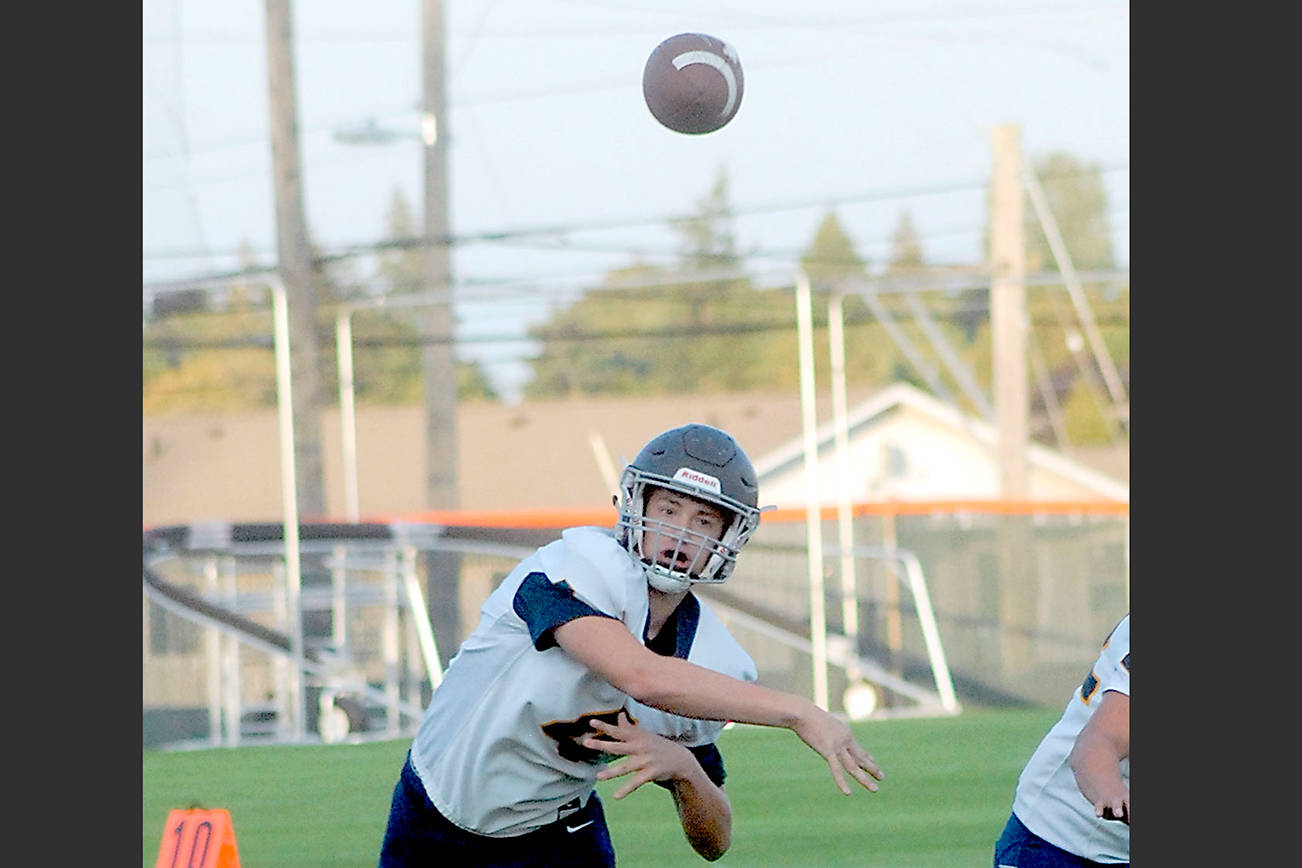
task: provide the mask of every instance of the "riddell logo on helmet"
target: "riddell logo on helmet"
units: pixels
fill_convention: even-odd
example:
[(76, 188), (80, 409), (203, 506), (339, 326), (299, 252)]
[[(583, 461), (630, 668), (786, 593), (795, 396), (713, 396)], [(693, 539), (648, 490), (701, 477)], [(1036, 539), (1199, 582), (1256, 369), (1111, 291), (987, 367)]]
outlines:
[(699, 488), (707, 489), (717, 494), (722, 494), (721, 482), (716, 478), (684, 467), (678, 469), (674, 476), (675, 481), (681, 481)]

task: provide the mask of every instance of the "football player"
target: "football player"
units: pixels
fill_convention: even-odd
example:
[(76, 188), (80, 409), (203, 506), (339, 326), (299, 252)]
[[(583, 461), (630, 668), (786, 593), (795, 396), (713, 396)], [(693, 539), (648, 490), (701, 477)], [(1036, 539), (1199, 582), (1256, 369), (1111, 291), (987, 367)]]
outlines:
[(662, 433), (647, 443), (622, 474), (615, 528), (573, 527), (519, 563), (483, 604), (480, 623), (451, 660), (422, 720), (394, 790), (379, 862), (382, 868), (435, 864), (518, 866), (613, 866), (613, 849), (595, 783), (629, 774), (616, 799), (653, 780), (672, 790), (688, 840), (705, 858), (718, 858), (729, 844), (731, 815), (723, 788), (724, 768), (715, 740), (727, 721), (788, 728), (825, 759), (836, 786), (848, 796), (847, 775), (872, 792), (883, 775), (871, 755), (858, 744), (846, 723), (804, 698), (757, 685), (754, 664), (691, 587), (726, 580), (760, 519), (755, 471), (732, 436), (708, 425), (690, 424)]
[(1068, 866), (1129, 865), (1129, 778), (1129, 715), (1130, 673), (1129, 613), (1111, 631), (1091, 671), (1077, 689), (1058, 723), (1044, 736), (1019, 777), (1010, 816), (994, 851), (995, 868), (1062, 868)]

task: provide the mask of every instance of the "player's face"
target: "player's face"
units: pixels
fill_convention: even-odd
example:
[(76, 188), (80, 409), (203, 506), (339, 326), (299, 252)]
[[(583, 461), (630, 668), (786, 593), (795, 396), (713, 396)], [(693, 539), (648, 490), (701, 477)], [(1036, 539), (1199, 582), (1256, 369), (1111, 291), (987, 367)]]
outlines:
[(657, 488), (649, 495), (644, 512), (644, 527), (641, 551), (644, 557), (675, 570), (698, 574), (708, 560), (714, 543), (718, 542), (725, 528), (724, 514), (720, 509), (710, 504), (670, 490)]

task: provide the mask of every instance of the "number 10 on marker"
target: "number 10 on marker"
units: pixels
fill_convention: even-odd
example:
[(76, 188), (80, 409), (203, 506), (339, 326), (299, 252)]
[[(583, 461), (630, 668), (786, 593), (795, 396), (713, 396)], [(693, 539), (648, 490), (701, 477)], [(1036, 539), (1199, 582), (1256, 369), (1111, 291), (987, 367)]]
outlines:
[(170, 810), (166, 821), (155, 868), (241, 868), (230, 813), (224, 809), (197, 809), (181, 810)]

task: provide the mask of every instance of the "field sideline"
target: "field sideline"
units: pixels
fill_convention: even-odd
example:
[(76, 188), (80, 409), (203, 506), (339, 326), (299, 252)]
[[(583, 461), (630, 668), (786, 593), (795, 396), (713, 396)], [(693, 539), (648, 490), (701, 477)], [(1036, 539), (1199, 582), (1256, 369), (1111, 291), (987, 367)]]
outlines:
[[(740, 726), (726, 732), (720, 742), (729, 775), (728, 788), (734, 811), (733, 846), (717, 865), (906, 868), (988, 868), (994, 841), (1006, 820), (1017, 775), (1037, 743), (1061, 712), (1055, 708), (1006, 710), (970, 710), (954, 718), (873, 721), (854, 724), (855, 733), (886, 773), (881, 789), (876, 795), (860, 788), (849, 798), (838, 793), (823, 761), (788, 731)], [(366, 868), (375, 864), (393, 785), (410, 742), (404, 739), (355, 745), (272, 747), (143, 753), (143, 866), (154, 867), (168, 810), (196, 806), (230, 810), (243, 868)], [(650, 784), (617, 803), (611, 796), (619, 781), (600, 784), (620, 868), (706, 865), (684, 841), (669, 794)]]

